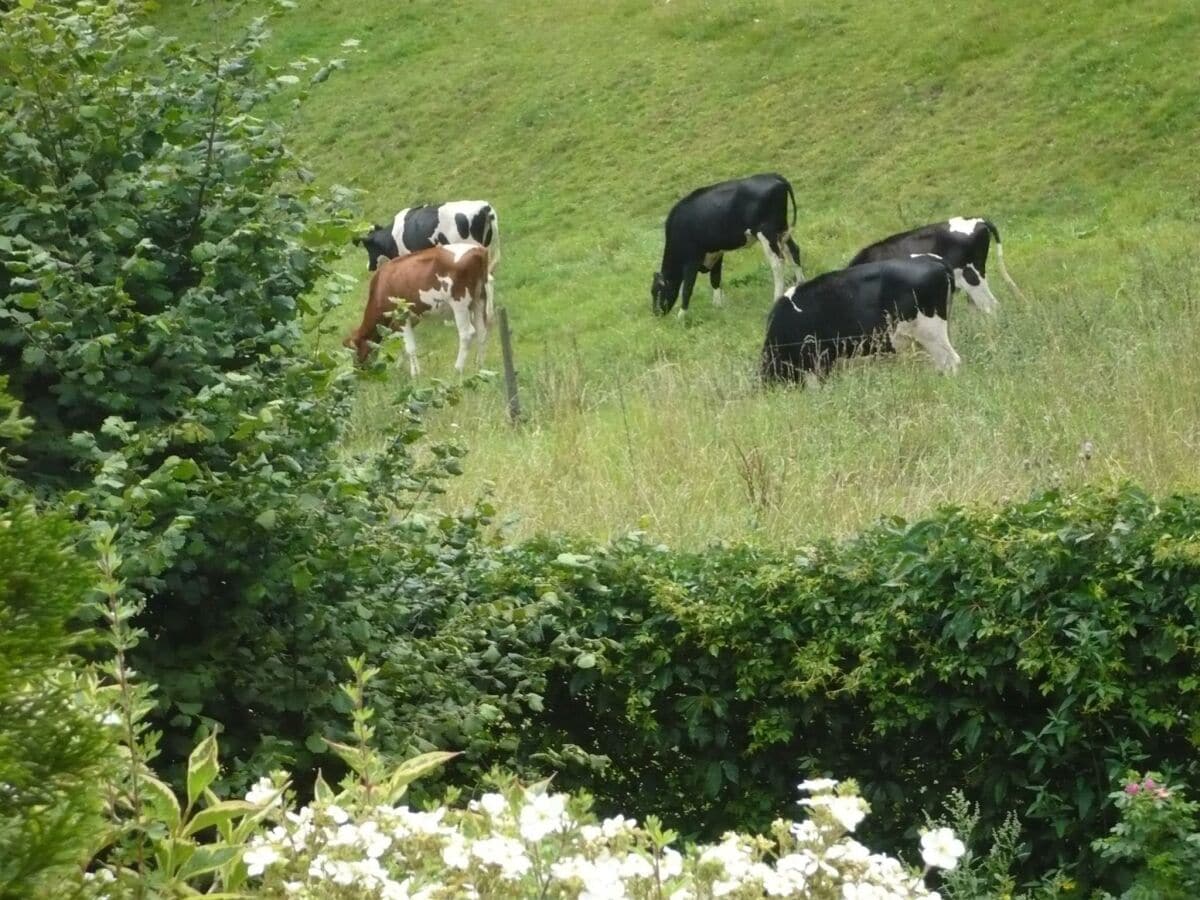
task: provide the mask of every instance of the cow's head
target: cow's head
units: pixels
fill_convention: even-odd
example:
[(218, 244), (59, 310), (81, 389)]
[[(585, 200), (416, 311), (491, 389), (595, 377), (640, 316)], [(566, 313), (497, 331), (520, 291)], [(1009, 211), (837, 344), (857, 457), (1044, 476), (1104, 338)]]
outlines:
[(665, 315), (674, 304), (678, 293), (679, 285), (668, 282), (661, 272), (655, 272), (652, 280), (651, 293), (651, 310), (656, 315)]
[(352, 243), (362, 246), (367, 251), (369, 259), (369, 271), (375, 271), (381, 258), (395, 258), (399, 252), (390, 228), (386, 226), (375, 224), (370, 232), (365, 235), (353, 238)]
[(342, 343), (343, 346), (354, 351), (356, 361), (361, 364), (365, 361), (370, 351), (370, 347), (365, 337), (361, 336), (358, 329), (347, 336)]
[(974, 306), (984, 312), (990, 314), (995, 313), (998, 307), (998, 301), (992, 293), (984, 275), (972, 264), (968, 264), (954, 271), (955, 283), (958, 288), (966, 293), (969, 302)]

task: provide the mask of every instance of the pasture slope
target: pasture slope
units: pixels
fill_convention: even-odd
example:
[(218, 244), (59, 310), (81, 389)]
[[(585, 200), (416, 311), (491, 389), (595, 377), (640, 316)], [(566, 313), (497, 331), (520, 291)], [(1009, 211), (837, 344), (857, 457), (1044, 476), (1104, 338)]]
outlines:
[[(1200, 486), (1200, 172), (1200, 84), (1193, 75), (1200, 20), (1192, 4), (1170, 1), (976, 4), (931, 0), (917, 7), (876, 0), (500, 0), (421, 0), (383, 4), (327, 0), (306, 3), (276, 22), (272, 58), (346, 55), (347, 62), (296, 115), (296, 142), (322, 180), (363, 188), (365, 216), (379, 221), (415, 201), (488, 198), (499, 210), (504, 243), (497, 294), (511, 314), (529, 424), (517, 433), (503, 424), (499, 389), (476, 394), (435, 422), (435, 431), (461, 434), (472, 453), (451, 500), (466, 503), (490, 482), (501, 510), (519, 516), (514, 535), (555, 528), (602, 537), (638, 525), (684, 546), (753, 534), (775, 543), (850, 531), (883, 514), (917, 515), (944, 501), (995, 500), (1058, 482), (1128, 477), (1155, 491)], [(650, 318), (648, 285), (661, 253), (661, 222), (673, 199), (709, 181), (772, 169), (792, 180), (800, 207), (796, 233), (809, 275), (843, 264), (860, 246), (895, 230), (957, 214), (987, 214), (1000, 226), (1010, 270), (1030, 299), (1021, 304), (994, 278), (1001, 314), (989, 321), (957, 301), (950, 334), (965, 363), (957, 379), (938, 378), (920, 355), (847, 366), (823, 390), (761, 392), (754, 376), (770, 294), (770, 273), (756, 249), (726, 261), (726, 308), (713, 310), (706, 281), (697, 286), (690, 323)], [(452, 374), (453, 330), (428, 323), (417, 331), (427, 373)], [(376, 386), (364, 388), (349, 449), (371, 449), (380, 431)], [(208, 9), (172, 5), (157, 15), (164, 26), (194, 38), (213, 33)], [(362, 310), (355, 296), (317, 340), (337, 340)], [(355, 249), (342, 264), (365, 284), (365, 256)], [(498, 341), (492, 338), (489, 367), (499, 369)], [(346, 39), (361, 40), (361, 53), (339, 49)]]

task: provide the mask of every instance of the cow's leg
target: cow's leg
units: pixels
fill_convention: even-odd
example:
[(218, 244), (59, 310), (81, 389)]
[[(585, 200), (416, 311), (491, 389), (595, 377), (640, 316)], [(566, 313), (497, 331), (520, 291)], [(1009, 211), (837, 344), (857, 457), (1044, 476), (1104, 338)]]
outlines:
[(915, 342), (912, 332), (910, 323), (906, 322), (900, 322), (893, 330), (890, 336), (892, 348), (897, 352), (902, 352), (910, 348)]
[(999, 305), (982, 272), (972, 264), (968, 264), (961, 268), (954, 270), (954, 276), (957, 287), (966, 293), (970, 302), (985, 313), (994, 313)]
[(475, 335), (475, 329), (471, 321), (471, 300), (469, 295), (461, 299), (451, 298), (449, 302), (454, 315), (455, 324), (458, 332), (459, 344), (455, 367), (456, 371), (460, 374), (464, 372), (470, 345)]
[(681, 287), (681, 305), (678, 315), (681, 319), (685, 317), (689, 305), (690, 299), (698, 273), (698, 265), (695, 263), (690, 263), (684, 266)]
[(713, 306), (721, 306), (723, 303), (723, 296), (721, 288), (723, 257), (719, 255), (709, 272), (710, 283), (713, 291)]
[[(472, 316), (472, 322), (475, 332), (477, 366), (482, 369), (485, 353), (485, 348), (488, 336), (489, 326), (487, 308), (490, 304), (490, 298), (477, 301), (471, 306)], [(490, 291), (490, 277), (488, 290)]]
[(414, 378), (418, 376), (420, 372), (415, 339), (413, 323), (411, 320), (406, 320), (403, 327), (403, 336), (410, 367), (410, 375)]
[(783, 295), (785, 289), (783, 272), (784, 262), (777, 243), (768, 238), (764, 233), (758, 232), (757, 236), (763, 248), (767, 261), (771, 268), (774, 282), (774, 289), (773, 298), (777, 298)]
[(962, 360), (949, 342), (947, 320), (937, 316), (928, 316), (918, 313), (911, 326), (912, 337), (930, 354), (937, 370), (954, 375)]
[(783, 237), (783, 241), (791, 258), (797, 285), (804, 280), (800, 258), (800, 254), (798, 246), (789, 233), (784, 233)]

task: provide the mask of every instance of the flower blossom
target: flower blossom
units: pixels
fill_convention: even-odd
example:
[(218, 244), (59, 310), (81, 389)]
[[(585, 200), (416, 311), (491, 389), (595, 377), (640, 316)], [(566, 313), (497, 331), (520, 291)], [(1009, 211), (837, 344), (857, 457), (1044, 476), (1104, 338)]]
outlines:
[(247, 867), (247, 874), (252, 877), (261, 876), (266, 868), (283, 859), (275, 848), (260, 840), (251, 844), (242, 857)]
[(799, 790), (810, 793), (816, 793), (831, 790), (836, 787), (839, 782), (837, 780), (828, 778), (820, 778), (807, 780), (802, 782), (797, 786)]
[(806, 798), (798, 801), (801, 805), (826, 808), (838, 823), (848, 831), (853, 831), (866, 815), (866, 803), (860, 797), (854, 796), (837, 797), (830, 795), (823, 794), (812, 798)]
[(531, 863), (520, 843), (510, 838), (499, 836), (476, 841), (471, 847), (471, 853), (483, 863), (499, 867), (503, 878), (510, 880), (516, 880), (531, 868)]
[(532, 842), (540, 841), (549, 834), (568, 827), (572, 821), (565, 811), (565, 796), (561, 794), (536, 794), (522, 808), (519, 815), (520, 833), (525, 840)]
[(269, 777), (261, 777), (245, 795), (246, 802), (259, 806), (268, 804), (273, 806), (281, 801), (281, 792), (276, 789)]
[(924, 833), (921, 837), (921, 849), (922, 857), (927, 865), (941, 869), (950, 870), (955, 868), (959, 859), (965, 852), (966, 848), (962, 841), (957, 838), (951, 829), (942, 827)]

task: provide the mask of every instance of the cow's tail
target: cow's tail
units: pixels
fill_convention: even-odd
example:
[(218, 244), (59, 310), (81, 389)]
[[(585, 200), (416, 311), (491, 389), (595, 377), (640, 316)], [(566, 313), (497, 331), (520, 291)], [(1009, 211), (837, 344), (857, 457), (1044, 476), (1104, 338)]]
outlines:
[(798, 209), (791, 183), (785, 180), (785, 182), (792, 206), (792, 214), (791, 227), (795, 226), (798, 216)]
[(1023, 301), (1026, 299), (1023, 293), (1009, 274), (1004, 262), (1003, 252), (1001, 239), (997, 227), (989, 220), (985, 219), (984, 223), (995, 242), (996, 248), (996, 258), (998, 267), (1003, 278), (1019, 299)]
[(493, 273), (500, 259), (499, 233), (498, 218), (494, 208), (489, 208), (488, 225), (490, 232), (490, 240), (487, 245), (488, 259), (488, 268), (489, 274)]

